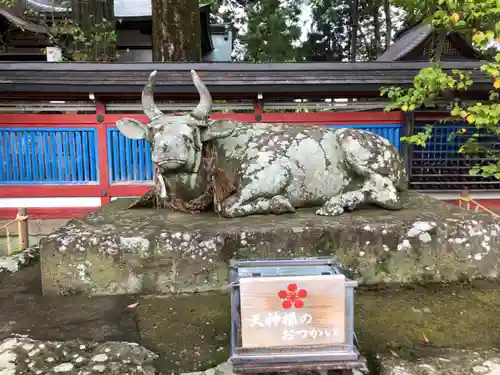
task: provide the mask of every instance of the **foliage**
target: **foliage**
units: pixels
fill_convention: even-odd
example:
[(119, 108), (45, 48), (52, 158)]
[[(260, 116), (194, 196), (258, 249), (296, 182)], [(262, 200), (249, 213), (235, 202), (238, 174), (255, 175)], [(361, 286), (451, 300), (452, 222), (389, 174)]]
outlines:
[(247, 47), (246, 60), (253, 62), (281, 62), (294, 61), (297, 54), (296, 49), (301, 30), (298, 24), (300, 12), (298, 0), (260, 0), (247, 6), (247, 33), (242, 37), (242, 41), (246, 43)]
[[(460, 148), (459, 152), (465, 154), (481, 154), (486, 157), (498, 161), (486, 166), (474, 166), (469, 173), (486, 177), (493, 176), (500, 178), (500, 152), (488, 146), (482, 145), (479, 139), (487, 133), (496, 136), (500, 134), (500, 108), (499, 99), (500, 79), (500, 54), (497, 47), (500, 42), (500, 23), (497, 22), (500, 17), (500, 5), (497, 0), (472, 0), (465, 2), (457, 0), (439, 0), (432, 5), (433, 13), (425, 20), (432, 23), (438, 32), (443, 36), (453, 32), (461, 33), (470, 38), (477, 49), (481, 51), (487, 51), (496, 48), (494, 61), (484, 63), (481, 67), (481, 71), (491, 77), (492, 85), (488, 99), (469, 105), (462, 104), (456, 96), (470, 87), (473, 83), (470, 71), (453, 70), (449, 73), (444, 71), (440, 65), (440, 56), (443, 45), (438, 43), (435, 54), (435, 58), (430, 66), (421, 70), (413, 80), (413, 86), (409, 88), (391, 87), (381, 89), (381, 95), (385, 95), (393, 101), (387, 106), (386, 110), (399, 109), (406, 111), (411, 111), (440, 99), (452, 99), (452, 105), (451, 116), (461, 119), (474, 129), (465, 144)], [(423, 146), (429, 138), (431, 130), (407, 137), (403, 141)], [(417, 5), (428, 4), (428, 1), (397, 0), (406, 4), (412, 9)], [(425, 11), (429, 8), (420, 8), (420, 13)], [(459, 133), (466, 134), (467, 127)]]
[(428, 125), (425, 126), (425, 131), (423, 132), (419, 132), (416, 134), (408, 136), (405, 136), (401, 137), (401, 140), (408, 143), (412, 143), (418, 146), (424, 147), (425, 148), (426, 147), (426, 143), (431, 137), (432, 130), (432, 126)]
[(350, 28), (350, 12), (349, 3), (345, 0), (311, 0), (310, 4), (312, 12), (312, 30), (309, 32), (307, 41), (304, 42), (300, 50), (300, 59), (311, 61), (341, 61), (347, 58), (349, 53), (349, 46), (344, 41), (348, 40)]
[[(68, 10), (65, 12), (54, 12), (48, 13), (38, 11), (32, 8), (24, 7), (20, 0), (0, 0), (0, 6), (10, 8), (21, 11), (24, 15), (25, 19), (38, 24), (45, 28), (50, 43), (61, 48), (63, 56), (63, 61), (94, 61), (97, 59), (103, 62), (109, 62), (114, 60), (117, 56), (98, 53), (104, 46), (112, 46), (116, 41), (115, 23), (104, 18), (93, 24), (93, 26), (90, 30), (86, 30), (76, 22), (72, 15), (71, 6), (77, 2), (73, 1), (67, 1), (57, 2), (56, 6)], [(96, 0), (105, 4), (107, 0)], [(86, 16), (91, 18), (95, 15), (91, 14)]]

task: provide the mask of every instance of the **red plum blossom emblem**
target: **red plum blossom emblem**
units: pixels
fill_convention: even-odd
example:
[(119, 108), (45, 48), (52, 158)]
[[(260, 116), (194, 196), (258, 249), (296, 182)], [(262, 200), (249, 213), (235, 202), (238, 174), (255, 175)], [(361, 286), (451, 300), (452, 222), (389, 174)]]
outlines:
[(307, 290), (303, 289), (298, 289), (297, 284), (292, 283), (287, 286), (287, 290), (280, 290), (278, 293), (279, 298), (283, 299), (282, 306), (284, 309), (288, 309), (292, 308), (292, 306), (298, 309), (304, 307), (304, 303), (303, 299), (307, 296)]

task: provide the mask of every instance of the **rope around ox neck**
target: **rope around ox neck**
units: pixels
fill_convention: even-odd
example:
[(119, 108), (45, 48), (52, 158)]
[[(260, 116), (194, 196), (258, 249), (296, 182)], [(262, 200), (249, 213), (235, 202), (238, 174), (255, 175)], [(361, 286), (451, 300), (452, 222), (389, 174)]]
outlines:
[(166, 208), (172, 211), (190, 213), (206, 211), (213, 207), (214, 211), (219, 213), (221, 206), (221, 202), (236, 191), (236, 187), (225, 171), (218, 167), (218, 158), (216, 146), (212, 140), (203, 145), (202, 167), (203, 171), (205, 188), (202, 194), (188, 201), (185, 201), (177, 197), (174, 184), (165, 179), (167, 190), (167, 199), (161, 198), (159, 184), (155, 181), (154, 187), (147, 192), (137, 201), (132, 204), (129, 208), (144, 207), (148, 202), (152, 201), (154, 207), (159, 208)]

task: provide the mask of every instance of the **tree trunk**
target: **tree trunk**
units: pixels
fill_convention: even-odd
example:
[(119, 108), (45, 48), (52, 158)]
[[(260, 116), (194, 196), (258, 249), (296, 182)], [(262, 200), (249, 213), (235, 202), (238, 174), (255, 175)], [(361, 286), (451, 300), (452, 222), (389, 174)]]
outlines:
[(392, 24), (390, 8), (390, 4), (389, 0), (384, 0), (384, 9), (386, 21), (386, 32), (385, 49), (386, 49), (390, 46), (392, 38)]
[(115, 37), (114, 0), (94, 0), (78, 1), (74, 0), (72, 3), (72, 13), (73, 19), (81, 28), (85, 37), (85, 42), (79, 44), (77, 55), (73, 57), (76, 59), (82, 59), (88, 61), (99, 61), (108, 62), (112, 61), (116, 58)]
[(351, 54), (350, 59), (351, 63), (356, 61), (357, 49), (358, 27), (358, 21), (359, 17), (358, 10), (358, 0), (351, 0), (351, 19), (352, 23), (351, 32)]
[(373, 9), (374, 41), (374, 59), (375, 59), (379, 56), (381, 43), (380, 42), (380, 32), (379, 11), (379, 4), (378, 0), (374, 1)]
[(189, 62), (198, 62), (202, 60), (201, 51), (201, 31), (199, 7), (198, 0), (152, 0), (152, 15), (153, 31), (152, 36), (153, 50), (153, 61), (162, 62), (176, 61)]

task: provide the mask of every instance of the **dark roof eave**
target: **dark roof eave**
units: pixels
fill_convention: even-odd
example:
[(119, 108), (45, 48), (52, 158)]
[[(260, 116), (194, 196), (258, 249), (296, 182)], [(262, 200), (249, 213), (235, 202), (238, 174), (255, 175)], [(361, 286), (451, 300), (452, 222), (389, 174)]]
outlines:
[[(0, 63), (0, 89), (6, 92), (29, 93), (53, 93), (57, 92), (117, 95), (128, 93), (139, 95), (151, 71), (158, 70), (158, 77), (155, 93), (169, 95), (189, 95), (197, 93), (189, 75), (190, 69), (195, 69), (199, 74), (211, 92), (218, 96), (236, 94), (243, 97), (255, 97), (258, 92), (265, 95), (280, 94), (330, 92), (342, 93), (369, 92), (378, 92), (382, 86), (409, 86), (420, 69), (430, 65), (425, 62), (419, 63), (407, 62), (385, 63), (380, 62), (366, 63), (298, 63), (276, 64), (214, 63), (179, 64), (173, 63), (149, 64), (43, 63)], [(487, 91), (491, 89), (491, 79), (479, 69), (482, 63), (476, 62), (452, 62), (441, 64), (445, 70), (458, 69), (471, 70), (474, 83), (473, 90)]]
[[(392, 85), (381, 85), (376, 83), (366, 84), (352, 84), (348, 83), (336, 84), (326, 84), (320, 85), (316, 84), (296, 84), (292, 85), (284, 84), (271, 86), (267, 85), (207, 85), (210, 92), (215, 96), (220, 96), (236, 94), (240, 97), (254, 98), (259, 94), (274, 96), (281, 94), (289, 94), (287, 96), (293, 96), (299, 94), (342, 93), (349, 97), (357, 93), (376, 93), (375, 96), (379, 96), (380, 87)], [(89, 86), (80, 86), (33, 84), (22, 86), (11, 84), (0, 83), (0, 90), (5, 93), (51, 93), (86, 94), (90, 93), (97, 94), (102, 94), (107, 96), (128, 94), (139, 95), (143, 87), (129, 85), (117, 86), (113, 85), (103, 86), (87, 85)], [(173, 85), (169, 86), (160, 86), (155, 88), (155, 95), (197, 95), (197, 91), (193, 86), (181, 85)], [(480, 92), (484, 93), (491, 89), (491, 84), (481, 83), (476, 83), (471, 86), (468, 91), (469, 93)], [(397, 85), (401, 87), (411, 87), (407, 82)]]
[[(375, 62), (344, 63), (340, 62), (308, 63), (262, 63), (258, 64), (250, 63), (217, 62), (205, 63), (132, 63), (112, 64), (85, 62), (62, 63), (54, 62), (0, 62), (0, 71), (30, 71), (42, 73), (47, 72), (123, 72), (150, 72), (154, 70), (160, 72), (188, 72), (192, 69), (199, 71), (214, 72), (236, 72), (257, 71), (261, 72), (302, 71), (344, 71), (348, 72), (375, 71), (394, 71), (417, 70), (430, 66), (430, 62), (407, 62), (403, 61), (391, 62), (373, 61)], [(443, 69), (475, 70), (480, 68), (485, 62), (456, 61), (458, 62), (442, 62)]]

